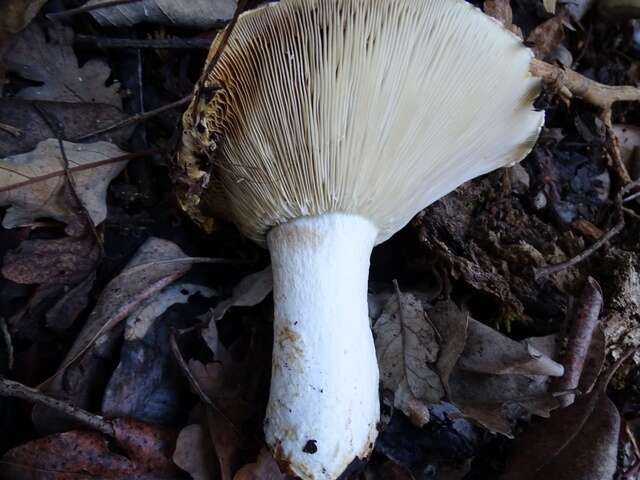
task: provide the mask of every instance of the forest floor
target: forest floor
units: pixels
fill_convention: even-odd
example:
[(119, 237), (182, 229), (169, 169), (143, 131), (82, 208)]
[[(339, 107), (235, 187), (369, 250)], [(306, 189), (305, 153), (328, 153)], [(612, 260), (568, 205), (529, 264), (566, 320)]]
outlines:
[[(269, 480), (286, 478), (263, 441), (262, 426), (269, 389), (273, 310), (268, 252), (242, 236), (233, 225), (217, 218), (207, 233), (183, 212), (176, 195), (185, 182), (173, 159), (181, 132), (181, 118), (204, 64), (210, 43), (235, 12), (235, 1), (123, 0), (90, 11), (77, 0), (3, 0), (0, 9), (0, 479), (160, 478), (175, 479)], [(546, 111), (546, 123), (536, 147), (521, 164), (474, 179), (421, 212), (408, 226), (374, 250), (371, 264), (369, 306), (382, 377), (380, 434), (369, 462), (353, 463), (343, 477), (373, 480), (437, 479), (640, 479), (640, 366), (640, 203), (640, 21), (590, 1), (488, 0), (474, 3), (525, 40), (537, 55), (531, 71), (545, 80), (535, 107)], [(438, 384), (437, 392), (427, 395), (410, 368), (394, 368), (430, 351), (421, 370)], [(409, 342), (396, 342), (410, 323), (428, 333)]]

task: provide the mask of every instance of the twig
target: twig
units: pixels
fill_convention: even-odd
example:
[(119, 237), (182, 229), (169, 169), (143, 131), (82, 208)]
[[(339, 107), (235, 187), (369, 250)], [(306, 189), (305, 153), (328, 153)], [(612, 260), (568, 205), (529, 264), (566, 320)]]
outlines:
[(8, 370), (12, 370), (14, 363), (14, 352), (12, 339), (5, 320), (4, 317), (0, 317), (0, 330), (2, 334), (7, 351), (7, 364)]
[(622, 185), (628, 185), (632, 180), (627, 168), (622, 159), (619, 140), (611, 125), (605, 123), (606, 133), (606, 146), (611, 162), (611, 166), (613, 171), (620, 181)]
[(574, 266), (583, 261), (602, 247), (611, 239), (619, 233), (621, 232), (624, 227), (624, 219), (622, 219), (612, 228), (591, 246), (579, 254), (567, 261), (557, 264), (534, 269), (534, 274), (536, 280), (559, 272)]
[[(581, 293), (569, 333), (567, 349), (563, 363), (565, 368), (564, 376), (553, 380), (553, 390), (574, 390), (578, 388), (584, 367), (589, 353), (594, 331), (598, 323), (600, 314), (603, 304), (603, 297), (601, 288), (595, 279), (588, 277), (586, 284)], [(561, 406), (565, 407), (573, 403), (576, 395), (565, 395), (560, 400)]]
[(4, 396), (17, 398), (40, 404), (65, 414), (77, 421), (91, 428), (111, 437), (115, 436), (112, 424), (102, 416), (87, 411), (75, 406), (68, 402), (56, 399), (44, 394), (40, 391), (36, 389), (28, 387), (20, 383), (0, 377), (0, 396)]
[(54, 20), (92, 11), (116, 6), (125, 4), (138, 3), (144, 0), (109, 0), (103, 2), (92, 5), (85, 5), (81, 7), (70, 9), (60, 12), (47, 14), (46, 17), (50, 20)]
[[(69, 168), (68, 170), (71, 174), (85, 170), (87, 170), (114, 163), (122, 162), (155, 154), (164, 152), (164, 149), (155, 148), (140, 152), (128, 154), (77, 166)], [(62, 170), (29, 179), (22, 182), (15, 183), (4, 187), (0, 187), (0, 193), (23, 187), (29, 185), (45, 181), (54, 178), (62, 176), (66, 173)]]
[(218, 413), (224, 420), (228, 422), (237, 435), (242, 439), (243, 435), (241, 431), (234, 423), (217, 405), (207, 394), (193, 375), (181, 352), (176, 339), (176, 330), (172, 328), (170, 336), (170, 342), (172, 351), (181, 369), (187, 378), (187, 380), (201, 400)]
[(8, 133), (17, 138), (21, 137), (23, 135), (23, 131), (20, 129), (7, 124), (3, 123), (0, 122), (0, 130), (2, 130)]
[(583, 100), (601, 109), (606, 126), (611, 126), (611, 109), (614, 103), (624, 101), (640, 101), (640, 89), (632, 86), (613, 86), (605, 85), (590, 79), (570, 69), (555, 66), (534, 58), (530, 66), (530, 72), (535, 76), (543, 78), (545, 82), (556, 85), (558, 90), (568, 92), (573, 96)]
[(141, 114), (137, 114), (126, 119), (92, 132), (74, 137), (68, 140), (74, 142), (78, 142), (119, 129), (141, 122), (165, 112), (185, 105), (189, 103), (192, 97), (192, 94), (179, 100), (150, 111)]
[(76, 35), (75, 42), (81, 44), (89, 44), (96, 47), (105, 49), (116, 48), (156, 49), (209, 49), (213, 40), (211, 37), (195, 38), (181, 39), (183, 38), (151, 39), (134, 39), (122, 38), (100, 37), (85, 35)]

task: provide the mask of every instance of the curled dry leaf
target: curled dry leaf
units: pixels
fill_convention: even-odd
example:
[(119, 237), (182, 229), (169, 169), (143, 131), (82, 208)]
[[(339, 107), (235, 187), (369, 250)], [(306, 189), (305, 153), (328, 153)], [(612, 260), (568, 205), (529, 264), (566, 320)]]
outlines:
[(611, 480), (615, 474), (617, 461), (618, 441), (620, 430), (620, 415), (613, 403), (607, 396), (604, 388), (596, 388), (589, 394), (582, 397), (569, 407), (555, 411), (551, 417), (533, 425), (518, 439), (515, 452), (507, 468), (505, 480), (532, 480), (541, 478), (575, 480)]
[(256, 462), (251, 464), (246, 465), (237, 472), (233, 478), (233, 480), (285, 480), (286, 476), (282, 474), (275, 460), (272, 455), (267, 449), (263, 448), (260, 453)]
[(485, 0), (484, 5), (484, 12), (488, 15), (498, 20), (509, 30), (522, 39), (522, 31), (517, 25), (513, 24), (513, 15), (510, 0)]
[(269, 267), (259, 272), (253, 273), (242, 279), (234, 289), (231, 297), (219, 303), (215, 308), (213, 312), (213, 320), (220, 320), (226, 313), (229, 308), (254, 306), (263, 301), (273, 288), (273, 280), (271, 267)]
[(153, 474), (160, 478), (178, 472), (169, 457), (175, 441), (175, 433), (160, 427), (148, 425), (126, 419), (115, 419), (113, 423), (116, 445), (123, 453), (117, 453), (110, 449), (108, 440), (97, 432), (81, 431), (72, 431), (45, 437), (15, 448), (7, 452), (2, 458), (3, 467), (0, 471), (0, 478), (8, 480), (74, 480), (80, 478), (92, 478), (115, 479), (131, 478), (136, 475)]
[(50, 23), (46, 30), (36, 24), (32, 24), (14, 39), (5, 58), (6, 68), (31, 81), (40, 83), (43, 85), (27, 87), (18, 92), (17, 96), (23, 99), (78, 103), (98, 103), (112, 105), (121, 109), (122, 103), (118, 92), (119, 86), (116, 82), (107, 87), (106, 83), (111, 73), (110, 69), (104, 61), (96, 59), (89, 60), (80, 67), (72, 47), (73, 33), (71, 29), (59, 23)]
[(209, 480), (216, 477), (216, 467), (211, 454), (213, 447), (207, 430), (198, 424), (191, 424), (181, 430), (176, 442), (176, 446), (173, 456), (174, 463), (183, 470), (190, 474), (193, 480)]
[[(41, 218), (50, 218), (70, 224), (76, 214), (64, 194), (65, 179), (63, 158), (58, 141), (52, 138), (39, 143), (34, 151), (0, 160), (0, 205), (11, 205), (4, 217), (2, 225), (6, 228), (29, 225)], [(62, 142), (66, 153), (74, 182), (75, 190), (95, 225), (100, 224), (106, 217), (107, 210), (106, 199), (108, 185), (126, 166), (126, 160), (101, 165), (97, 163), (127, 154), (109, 142), (98, 142), (90, 144), (77, 144)]]
[[(117, 27), (130, 26), (141, 22), (156, 23), (175, 26), (205, 29), (217, 26), (223, 21), (229, 20), (234, 14), (237, 4), (237, 0), (142, 0), (142, 1), (95, 10), (90, 13), (102, 26), (113, 26)], [(104, 0), (89, 0), (86, 5), (96, 5)]]

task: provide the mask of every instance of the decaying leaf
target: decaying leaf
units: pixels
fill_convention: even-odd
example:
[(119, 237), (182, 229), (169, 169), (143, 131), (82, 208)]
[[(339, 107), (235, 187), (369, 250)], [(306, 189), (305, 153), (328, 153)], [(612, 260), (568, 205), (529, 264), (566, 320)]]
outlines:
[(527, 37), (527, 43), (531, 45), (536, 58), (543, 59), (551, 52), (559, 46), (564, 38), (564, 33), (563, 20), (561, 16), (555, 16), (537, 26)]
[[(49, 218), (68, 223), (76, 216), (64, 194), (65, 179), (63, 158), (58, 141), (52, 138), (39, 143), (34, 151), (0, 160), (0, 205), (11, 205), (4, 217), (2, 225), (6, 228), (29, 225), (41, 218)], [(90, 144), (76, 144), (64, 142), (64, 148), (67, 157), (74, 181), (75, 190), (95, 225), (100, 224), (106, 217), (107, 210), (106, 199), (108, 185), (126, 166), (126, 160), (100, 165), (92, 165), (105, 160), (123, 156), (127, 153), (109, 142), (98, 142)]]
[(41, 8), (46, 2), (46, 0), (0, 0), (0, 11), (2, 11), (2, 16), (0, 16), (0, 43), (3, 36), (16, 33), (23, 29), (37, 14)]
[(173, 462), (183, 470), (190, 474), (193, 480), (209, 480), (215, 477), (216, 473), (216, 467), (212, 454), (213, 446), (207, 430), (198, 424), (191, 424), (182, 429), (176, 442), (176, 448), (173, 454)]
[[(184, 27), (189, 27), (203, 29), (211, 28), (219, 25), (221, 21), (229, 20), (233, 15), (237, 5), (237, 0), (144, 0), (139, 2), (104, 8), (91, 12), (95, 19), (103, 26), (114, 26), (118, 27), (129, 26), (142, 22), (156, 23)], [(89, 0), (86, 5), (93, 5), (101, 2), (101, 0)]]
[(48, 285), (74, 285), (85, 278), (94, 268), (99, 257), (99, 250), (93, 238), (89, 236), (78, 238), (66, 237), (61, 239), (41, 240), (26, 240), (21, 243), (18, 248), (7, 253), (3, 260), (2, 275), (13, 282), (21, 284)]
[(568, 480), (612, 480), (616, 470), (618, 443), (621, 422), (619, 413), (603, 388), (596, 388), (589, 394), (582, 397), (569, 407), (555, 411), (550, 418), (534, 424), (518, 439), (515, 452), (507, 469), (505, 480), (531, 480), (543, 478), (562, 478)]
[(388, 302), (374, 327), (378, 360), (381, 372), (381, 381), (384, 388), (395, 391), (405, 382), (408, 389), (415, 398), (431, 403), (439, 401), (444, 395), (444, 388), (434, 368), (439, 352), (439, 345), (434, 328), (426, 320), (422, 303), (411, 294), (398, 294)]
[(118, 93), (119, 86), (116, 82), (107, 87), (106, 83), (112, 71), (104, 61), (96, 59), (89, 60), (80, 67), (72, 47), (73, 31), (59, 22), (48, 25), (46, 32), (38, 24), (32, 24), (14, 39), (5, 58), (6, 68), (31, 81), (43, 83), (42, 85), (27, 87), (19, 91), (17, 96), (23, 99), (78, 103), (98, 103), (112, 105), (121, 109), (121, 99)]
[(488, 15), (500, 21), (505, 27), (516, 35), (522, 38), (522, 31), (517, 25), (513, 24), (513, 14), (510, 2), (510, 0), (485, 0), (484, 5), (484, 12)]
[(272, 455), (267, 449), (263, 448), (260, 453), (256, 462), (243, 467), (237, 472), (233, 478), (233, 480), (285, 480), (286, 476), (282, 474), (275, 460)]
[(107, 439), (97, 432), (81, 431), (71, 431), (38, 439), (8, 451), (2, 458), (3, 467), (0, 471), (0, 478), (8, 480), (22, 479), (27, 480), (68, 480), (82, 478), (92, 478), (115, 479), (131, 478), (137, 475), (155, 475), (158, 479), (176, 473), (177, 469), (170, 460), (170, 454), (175, 441), (175, 433), (160, 427), (147, 425), (127, 419), (115, 419), (113, 423), (115, 435), (115, 443), (122, 453), (118, 453), (110, 449)]
[(102, 414), (108, 417), (127, 417), (151, 423), (161, 423), (167, 418), (175, 417), (181, 412), (180, 402), (185, 395), (179, 387), (182, 379), (171, 354), (170, 339), (170, 327), (182, 327), (182, 325), (173, 325), (171, 316), (163, 314), (172, 306), (187, 303), (193, 295), (199, 294), (205, 297), (211, 297), (214, 292), (206, 287), (187, 283), (175, 283), (152, 297), (126, 320), (124, 335), (125, 341), (120, 351), (120, 362), (111, 376), (102, 400)]
[(271, 267), (267, 267), (265, 270), (249, 275), (240, 281), (234, 289), (231, 297), (219, 303), (215, 308), (213, 312), (213, 320), (220, 320), (230, 307), (243, 307), (254, 306), (261, 302), (273, 290), (273, 283)]
[[(563, 368), (527, 342), (517, 342), (471, 318), (450, 301), (440, 302), (426, 312), (413, 294), (402, 294), (403, 316), (398, 315), (398, 296), (391, 297), (374, 326), (375, 338), (383, 387), (393, 393), (393, 406), (403, 411), (415, 425), (421, 426), (429, 420), (428, 407), (436, 404), (446, 397), (467, 416), (493, 431), (511, 436), (512, 421), (523, 411), (547, 417), (550, 410), (558, 406), (557, 400), (547, 392), (548, 377), (562, 375)], [(415, 374), (416, 381), (422, 382), (421, 391), (411, 388), (408, 377)], [(403, 327), (407, 332), (403, 338)]]

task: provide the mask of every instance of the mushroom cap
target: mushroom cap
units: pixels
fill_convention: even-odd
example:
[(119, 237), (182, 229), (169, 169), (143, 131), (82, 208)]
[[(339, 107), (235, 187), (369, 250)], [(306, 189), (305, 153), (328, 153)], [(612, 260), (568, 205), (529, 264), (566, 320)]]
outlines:
[[(193, 177), (204, 176), (203, 155), (212, 163), (212, 182), (220, 192), (234, 221), (247, 236), (262, 244), (271, 227), (302, 217), (332, 212), (352, 213), (366, 217), (379, 228), (377, 243), (384, 241), (409, 222), (416, 213), (470, 179), (521, 160), (532, 150), (545, 118), (533, 105), (541, 83), (528, 72), (532, 54), (516, 36), (464, 0), (283, 0), (241, 15), (218, 62), (203, 81), (184, 117), (183, 147), (178, 159)], [(210, 62), (219, 41), (211, 47)]]

